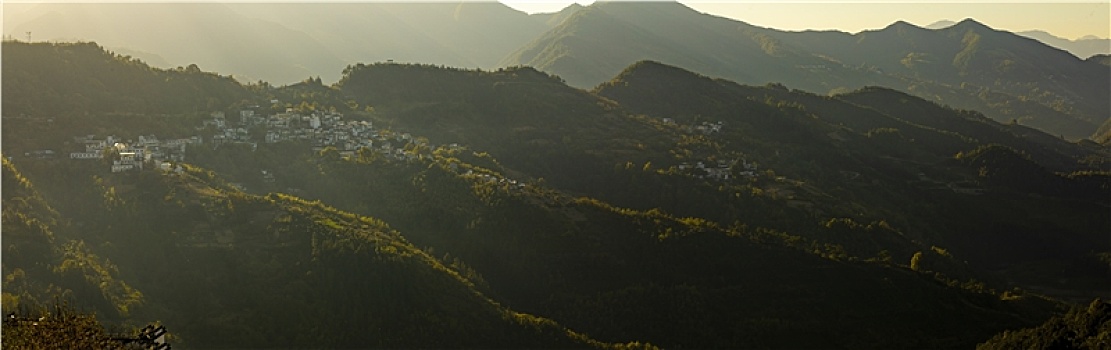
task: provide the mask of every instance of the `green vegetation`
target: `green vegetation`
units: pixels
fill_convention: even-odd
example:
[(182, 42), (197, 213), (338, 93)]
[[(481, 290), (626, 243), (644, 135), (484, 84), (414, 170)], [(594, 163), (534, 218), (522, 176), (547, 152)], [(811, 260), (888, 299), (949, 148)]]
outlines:
[[(55, 269), (64, 276), (72, 269), (104, 288), (112, 286), (107, 278), (126, 278), (143, 292), (141, 305), (128, 304), (125, 300), (110, 300), (130, 308), (119, 311), (124, 319), (155, 316), (172, 327), (183, 345), (191, 347), (232, 346), (323, 346), (327, 347), (474, 346), (497, 344), (505, 346), (609, 347), (551, 321), (507, 309), (484, 296), (458, 271), (415, 247), (380, 220), (342, 212), (316, 201), (312, 202), (279, 193), (261, 197), (237, 192), (227, 187), (210, 187), (205, 170), (189, 166), (184, 175), (162, 174), (155, 171), (105, 177), (85, 182), (93, 188), (76, 195), (69, 194), (69, 201), (88, 204), (109, 200), (111, 210), (87, 213), (73, 212), (70, 219), (82, 223), (82, 236), (99, 244), (90, 247), (80, 243), (65, 248), (65, 260)], [(126, 290), (104, 289), (104, 295), (129, 295)], [(101, 265), (99, 255), (112, 260), (116, 265)], [(83, 293), (73, 297), (81, 301), (94, 300)], [(15, 284), (5, 283), (5, 292)], [(357, 323), (360, 332), (350, 332)], [(96, 257), (87, 250), (98, 249)]]
[(977, 350), (998, 349), (1099, 349), (1106, 348), (1111, 342), (1111, 305), (1099, 299), (1095, 299), (1086, 307), (1074, 307), (1064, 314), (1055, 316), (1039, 326), (1015, 331), (1006, 331), (977, 346)]
[[(748, 86), (703, 76), (657, 62), (643, 61), (590, 92), (571, 88), (560, 78), (526, 67), (487, 71), (388, 63), (350, 65), (339, 83), (327, 87), (317, 78), (277, 89), (264, 83), (240, 86), (245, 95), (208, 110), (151, 116), (139, 106), (121, 106), (114, 112), (59, 114), (69, 122), (51, 124), (33, 116), (18, 127), (39, 126), (47, 135), (5, 130), (4, 148), (18, 152), (3, 161), (4, 311), (61, 297), (88, 308), (100, 319), (129, 328), (154, 320), (175, 331), (175, 343), (187, 347), (539, 347), (968, 348), (1004, 330), (1035, 326), (1072, 300), (1089, 300), (1108, 288), (1107, 197), (1107, 150), (1089, 142), (1073, 143), (1018, 125), (999, 124), (976, 112), (952, 109), (893, 90), (872, 87), (828, 97), (772, 85)], [(388, 156), (377, 149), (314, 149), (311, 141), (190, 146), (181, 173), (155, 169), (112, 173), (103, 162), (20, 155), (39, 147), (66, 151), (72, 136), (100, 132), (207, 137), (219, 130), (199, 127), (202, 116), (218, 110), (234, 116), (243, 107), (259, 113), (335, 109), (351, 119), (371, 121), (378, 132), (397, 142)], [(763, 38), (775, 53), (790, 49)], [(184, 86), (202, 89), (205, 79)]]
[(166, 114), (192, 112), (199, 110), (208, 111), (225, 107), (248, 96), (248, 92), (233, 79), (202, 71), (195, 65), (180, 69), (166, 70), (152, 68), (135, 59), (107, 52), (95, 43), (26, 43), (14, 41), (3, 41), (3, 48), (5, 52), (3, 84), (7, 86), (19, 86), (19, 89), (4, 89), (5, 117), (55, 118), (67, 115), (82, 115), (90, 113), (125, 113)]
[(22, 314), (18, 316), (14, 313), (8, 313), (9, 309), (5, 309), (6, 315), (3, 321), (4, 343), (6, 347), (20, 349), (127, 349), (128, 347), (108, 332), (95, 315), (76, 311), (62, 305), (56, 305), (48, 312), (42, 311)]
[[(489, 180), (482, 175), (499, 176), (499, 171), (472, 165), (470, 151), (439, 149), (427, 161), (408, 163), (377, 159), (303, 159), (318, 166), (319, 172), (288, 180), (292, 183), (313, 183), (313, 187), (300, 189), (305, 195), (390, 222), (417, 246), (464, 261), (476, 272), (494, 297), (512, 306), (542, 314), (604, 340), (641, 339), (658, 345), (712, 347), (740, 344), (783, 347), (819, 346), (813, 339), (828, 338), (826, 345), (883, 344), (887, 338), (925, 346), (957, 346), (994, 333), (990, 328), (949, 340), (932, 340), (878, 324), (874, 326), (900, 335), (889, 338), (874, 337), (849, 329), (819, 327), (814, 320), (841, 314), (863, 322), (884, 319), (878, 315), (907, 304), (905, 299), (949, 299), (932, 293), (953, 288), (931, 275), (917, 275), (887, 263), (866, 263), (836, 246), (760, 227), (723, 227), (698, 217), (677, 217), (659, 210), (643, 211), (617, 207), (596, 199), (571, 197), (536, 184), (517, 186)], [(999, 297), (982, 287), (970, 286), (959, 299), (1036, 317), (1048, 305), (1033, 296), (997, 305)], [(881, 298), (878, 304), (851, 303), (830, 308), (819, 295), (852, 295), (865, 289), (876, 294), (859, 300)], [(963, 324), (981, 316), (934, 313), (918, 316), (940, 324)], [(922, 290), (924, 296), (880, 297), (889, 289), (871, 289), (886, 278), (895, 290)], [(954, 271), (942, 256), (931, 257), (930, 270)], [(882, 223), (844, 230), (878, 235)], [(1017, 321), (990, 317), (976, 322), (1004, 324)], [(667, 304), (680, 294), (688, 304)], [(775, 319), (776, 331), (765, 329), (767, 319)], [(792, 295), (798, 298), (775, 299), (772, 295)], [(800, 331), (811, 336), (792, 340)], [(676, 325), (665, 320), (687, 320)], [(689, 337), (696, 329), (701, 337)]]
[(68, 234), (72, 229), (57, 211), (47, 203), (31, 183), (4, 157), (3, 162), (3, 239), (6, 243), (3, 250), (3, 274), (4, 278), (3, 311), (9, 312), (23, 308), (41, 305), (59, 298), (80, 300), (87, 306), (93, 307), (103, 315), (114, 316), (127, 316), (132, 309), (143, 302), (142, 293), (123, 281), (116, 266), (109, 261), (90, 252), (82, 238)]

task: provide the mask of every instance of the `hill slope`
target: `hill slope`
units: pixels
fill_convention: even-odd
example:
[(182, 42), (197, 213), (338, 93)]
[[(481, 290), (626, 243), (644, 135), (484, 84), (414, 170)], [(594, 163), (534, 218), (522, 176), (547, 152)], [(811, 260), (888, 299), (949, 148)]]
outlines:
[(136, 113), (161, 114), (191, 112), (200, 109), (210, 110), (224, 107), (248, 97), (250, 93), (234, 79), (202, 71), (195, 65), (180, 69), (168, 70), (152, 68), (138, 60), (108, 52), (95, 43), (38, 43), (32, 44), (10, 41), (4, 41), (3, 84), (12, 87), (3, 91), (5, 117), (29, 117), (43, 119), (69, 115), (82, 115), (90, 113)]
[[(97, 211), (63, 211), (70, 219), (81, 223), (83, 235), (98, 244), (89, 248), (119, 265), (119, 276), (144, 291), (144, 306), (135, 312), (139, 316), (162, 320), (186, 346), (205, 347), (223, 346), (252, 347), (321, 346), (339, 348), (363, 346), (384, 347), (506, 346), (511, 347), (608, 347), (549, 320), (509, 310), (476, 291), (473, 283), (435, 258), (418, 249), (380, 220), (340, 212), (328, 206), (278, 194), (262, 197), (235, 192), (205, 170), (188, 167), (185, 173), (151, 171), (125, 175), (102, 174), (92, 168), (68, 170), (71, 186), (96, 186), (80, 193), (69, 192), (68, 200), (90, 206), (106, 199)], [(49, 196), (59, 198), (65, 194), (53, 192)]]
[(606, 81), (628, 65), (641, 60), (654, 60), (708, 75), (749, 84), (782, 83), (795, 88), (820, 93), (851, 90), (870, 85), (890, 87), (956, 107), (979, 110), (997, 121), (1017, 120), (1043, 130), (1071, 138), (1087, 138), (1111, 113), (1102, 97), (1111, 92), (1107, 78), (1111, 71), (1036, 41), (1007, 32), (997, 31), (969, 19), (943, 29), (927, 30), (900, 21), (880, 30), (851, 34), (839, 32), (786, 32), (752, 26), (745, 23), (698, 13), (680, 4), (668, 3), (599, 3), (589, 6), (503, 60), (502, 65), (529, 65), (566, 78), (573, 86), (590, 87)]
[[(716, 155), (740, 154), (779, 175), (806, 183), (794, 186), (787, 200), (793, 206), (823, 208), (810, 214), (820, 217), (854, 217), (858, 220), (886, 220), (919, 244), (942, 246), (982, 269), (996, 270), (1007, 264), (1039, 261), (1050, 251), (1073, 251), (1076, 255), (1063, 254), (1052, 259), (1070, 260), (1090, 283), (1100, 280), (1102, 273), (1087, 267), (1099, 266), (1097, 254), (1108, 249), (1100, 230), (1110, 223), (1099, 213), (1105, 209), (1108, 184), (1105, 171), (1094, 184), (1063, 174), (1101, 169), (1107, 165), (1095, 159), (1105, 158), (1107, 151), (1087, 143), (1068, 143), (1011, 126), (1004, 126), (972, 113), (946, 109), (915, 97), (885, 89), (871, 89), (836, 97), (819, 96), (774, 86), (753, 87), (712, 79), (658, 63), (644, 62), (631, 67), (612, 81), (600, 86), (596, 93), (613, 100), (625, 108), (688, 125), (704, 120), (724, 122), (720, 132), (709, 135), (717, 148)], [(955, 163), (954, 155), (994, 143), (1012, 145), (1041, 164), (1025, 160), (1016, 168), (997, 172), (1010, 180), (996, 181), (978, 165)], [(1017, 234), (1026, 238), (1012, 242), (1060, 242), (1048, 252), (1023, 243), (1003, 249), (996, 240)], [(718, 212), (724, 222), (749, 215), (709, 209), (735, 205), (725, 201), (703, 206), (701, 215), (717, 218), (707, 212)], [(1033, 217), (1018, 218), (999, 210), (1004, 202), (1014, 210), (1044, 214), (1047, 221)], [(902, 198), (931, 198), (922, 205), (894, 204)], [(1047, 207), (1033, 193), (1046, 194), (1062, 201)], [(1082, 206), (1085, 220), (1063, 222), (1049, 217), (1073, 217)], [(767, 190), (782, 187), (757, 181), (750, 186)], [(1072, 228), (1042, 230), (1054, 220)], [(681, 210), (665, 201), (648, 203), (670, 210)], [(1024, 229), (1018, 231), (1010, 224), (1029, 220)], [(1053, 180), (1004, 183), (1019, 178)], [(1101, 287), (1075, 285), (1094, 294)], [(1070, 239), (1048, 238), (1068, 231)], [(993, 203), (988, 210), (973, 203)], [(785, 226), (777, 226), (790, 232), (805, 232)], [(921, 219), (946, 216), (946, 220)], [(990, 186), (991, 192), (979, 191)]]
[[(896, 264), (863, 261), (831, 245), (761, 227), (754, 222), (727, 227), (696, 217), (677, 217), (659, 209), (643, 210), (615, 207), (597, 199), (569, 195), (533, 182), (509, 183), (511, 170), (495, 166), (500, 162), (466, 149), (437, 148), (422, 160), (404, 161), (362, 155), (345, 159), (326, 151), (320, 155), (306, 154), (262, 167), (282, 170), (284, 180), (274, 186), (297, 185), (303, 195), (390, 221), (415, 243), (464, 263), (480, 275), (490, 293), (514, 308), (546, 316), (606, 341), (631, 337), (670, 347), (878, 347), (893, 346), (956, 347), (969, 344), (1000, 329), (1038, 319), (1046, 306), (1035, 297), (1005, 302), (996, 296), (943, 284), (928, 273), (918, 274)], [(905, 300), (931, 300), (949, 311), (929, 311)], [(838, 318), (854, 320), (842, 328), (819, 320)], [(931, 266), (940, 267), (949, 258), (928, 254)], [(958, 306), (968, 302), (994, 311), (984, 313)], [(224, 164), (219, 170), (236, 174), (236, 164)], [(913, 322), (896, 316), (904, 312), (918, 315)], [(863, 329), (881, 329), (891, 337), (874, 335)], [(891, 234), (878, 228), (868, 228), (873, 236)], [(293, 172), (315, 163), (310, 171)]]

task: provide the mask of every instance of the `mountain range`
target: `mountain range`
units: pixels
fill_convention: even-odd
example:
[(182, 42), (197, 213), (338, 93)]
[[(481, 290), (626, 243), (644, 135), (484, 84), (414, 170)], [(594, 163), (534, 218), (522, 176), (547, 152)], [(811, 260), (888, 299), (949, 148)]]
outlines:
[(1030, 39), (993, 29), (969, 19), (945, 29), (927, 30), (900, 21), (880, 30), (851, 34), (840, 32), (787, 32), (753, 26), (737, 21), (698, 13), (677, 3), (599, 3), (580, 11), (538, 39), (503, 60), (503, 65), (524, 64), (565, 77), (571, 85), (587, 87), (603, 82), (631, 63), (648, 58), (704, 74), (750, 84), (780, 83), (793, 88), (819, 93), (846, 91), (870, 85), (891, 87), (954, 107), (978, 110), (998, 121), (1015, 121), (1070, 138), (1088, 137), (1109, 113), (1104, 100), (1108, 92), (1109, 69)]
[(5, 18), (5, 34), (31, 32), (34, 37), (49, 40), (91, 40), (105, 46), (137, 50), (135, 57), (167, 62), (182, 66), (194, 63), (206, 69), (231, 73), (242, 81), (262, 80), (277, 84), (293, 83), (310, 76), (321, 75), (326, 80), (335, 82), (345, 64), (390, 60), (431, 63), (462, 67), (491, 68), (507, 52), (523, 44), (548, 27), (543, 16), (529, 16), (497, 3), (466, 2), (462, 3), (355, 3), (324, 6), (299, 4), (40, 4)]
[[(1057, 36), (1043, 30), (1029, 30), (1027, 31), (1015, 32), (1015, 34), (1037, 40), (1047, 45), (1067, 51), (1079, 58), (1086, 59), (1096, 55), (1107, 55), (1109, 50), (1111, 50), (1111, 39), (1101, 38), (1093, 35), (1089, 35), (1073, 40)], [(947, 28), (957, 24), (957, 21), (947, 20), (941, 20), (924, 26), (924, 28), (935, 30)]]
[(572, 5), (557, 13), (527, 15), (497, 3), (371, 3), (318, 6), (310, 4), (40, 4), (18, 12), (5, 12), (5, 34), (32, 32), (33, 38), (90, 40), (147, 62), (184, 66), (196, 63), (201, 69), (229, 73), (239, 80), (289, 84), (316, 75), (329, 82), (338, 80), (344, 66), (361, 62), (410, 62), (485, 69), (525, 65), (559, 76), (573, 86), (588, 89), (606, 81), (637, 60), (653, 60), (712, 76), (749, 84), (777, 83), (820, 94), (847, 92), (866, 86), (885, 86), (958, 108), (977, 110), (998, 121), (1022, 123), (1069, 139), (1088, 138), (1110, 115), (1105, 99), (1111, 74), (1095, 55), (1088, 61), (1050, 45), (1061, 43), (1032, 33), (1040, 42), (969, 20), (927, 30), (900, 21), (882, 29), (852, 34), (837, 32), (789, 32), (753, 26), (740, 21), (700, 13), (675, 2), (599, 2), (588, 6)]
[[(185, 347), (272, 347), (923, 348), (967, 348), (989, 340), (1006, 347), (1005, 331), (1024, 329), (1022, 337), (1049, 342), (1069, 305), (1103, 305), (1091, 300), (1108, 296), (1111, 250), (1106, 238), (1109, 181), (1107, 147), (1090, 140), (1069, 141), (1019, 123), (1000, 123), (980, 112), (953, 108), (896, 89), (873, 86), (826, 95), (791, 89), (782, 84), (744, 84), (654, 60), (636, 61), (588, 91), (568, 84), (564, 77), (526, 66), (487, 70), (386, 62), (347, 65), (334, 85), (314, 79), (284, 86), (248, 84), (200, 68), (158, 69), (90, 43), (28, 43), (4, 42), (3, 84), (24, 89), (3, 89), (4, 311), (64, 298), (123, 328), (160, 320)], [(74, 136), (89, 136), (199, 138), (168, 170), (110, 171), (111, 159), (83, 160), (48, 156), (85, 148)], [(247, 126), (249, 115), (279, 116), (323, 111), (372, 126), (382, 141), (358, 149), (306, 139), (268, 140), (269, 126)], [(212, 126), (213, 113), (222, 114), (244, 142), (217, 142), (229, 131)]]
[(1048, 45), (1062, 49), (1067, 51), (1078, 57), (1087, 59), (1097, 55), (1108, 55), (1107, 49), (1111, 47), (1111, 39), (1105, 39), (1092, 36), (1088, 36), (1073, 40), (1059, 37), (1047, 32), (1039, 30), (1018, 32), (1016, 34), (1038, 40)]

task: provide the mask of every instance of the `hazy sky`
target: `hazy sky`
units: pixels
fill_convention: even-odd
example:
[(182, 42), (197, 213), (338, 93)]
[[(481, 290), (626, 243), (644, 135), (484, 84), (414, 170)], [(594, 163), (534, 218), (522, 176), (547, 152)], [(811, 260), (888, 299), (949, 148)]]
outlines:
[[(922, 27), (940, 20), (957, 20), (973, 18), (994, 28), (1016, 32), (1037, 29), (1044, 30), (1061, 37), (1073, 39), (1088, 35), (1104, 38), (1111, 37), (1111, 0), (1075, 0), (1071, 1), (1049, 0), (1036, 1), (1022, 0), (1001, 1), (997, 0), (964, 1), (958, 0), (784, 0), (678, 0), (697, 11), (735, 19), (754, 25), (786, 30), (832, 29), (855, 33), (862, 30), (880, 29), (900, 19)], [(499, 0), (504, 4), (528, 13), (557, 11), (574, 2), (588, 6), (594, 0)], [(307, 2), (292, 0), (137, 0), (70, 0), (66, 1), (46, 0), (46, 2), (268, 2)], [(41, 0), (0, 0), (6, 3), (4, 9), (17, 12), (28, 4), (45, 2)], [(330, 2), (366, 2), (358, 0), (330, 0)], [(384, 2), (404, 2), (412, 0), (388, 0)], [(430, 0), (448, 2), (461, 0)]]
[[(1091, 34), (1103, 38), (1111, 37), (1111, 2), (1106, 0), (1094, 1), (1044, 1), (1036, 2), (1019, 0), (966, 2), (949, 0), (939, 1), (922, 0), (914, 1), (799, 1), (795, 0), (779, 1), (714, 1), (680, 0), (684, 4), (698, 11), (736, 19), (755, 25), (787, 30), (832, 29), (856, 33), (862, 30), (882, 28), (898, 20), (922, 26), (946, 19), (956, 21), (973, 18), (994, 28), (1016, 32), (1037, 29), (1044, 30), (1058, 36), (1073, 39)], [(500, 0), (505, 4), (528, 13), (557, 11), (575, 1), (556, 1)], [(587, 5), (594, 1), (578, 0), (580, 4)]]

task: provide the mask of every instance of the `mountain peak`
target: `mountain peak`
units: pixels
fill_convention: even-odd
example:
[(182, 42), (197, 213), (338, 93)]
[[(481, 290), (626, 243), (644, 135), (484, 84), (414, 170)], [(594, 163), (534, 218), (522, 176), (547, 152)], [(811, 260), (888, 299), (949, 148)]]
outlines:
[(899, 20), (889, 25), (887, 28), (905, 28), (909, 27), (918, 28), (918, 27), (910, 23), (903, 20)]
[(965, 29), (980, 29), (995, 30), (990, 27), (986, 25), (971, 18), (967, 18), (952, 26), (952, 28)]
[(903, 31), (924, 30), (924, 28), (915, 25), (903, 20), (899, 20), (878, 31), (880, 32), (893, 31)]
[(1044, 30), (1040, 30), (1036, 29), (1032, 30), (1020, 32), (1018, 34), (1040, 35), (1046, 36), (1049, 37), (1060, 38)]
[(698, 74), (689, 71), (682, 68), (652, 60), (641, 60), (629, 66), (620, 73), (614, 80), (620, 81), (624, 81), (633, 76), (658, 75), (665, 75), (671, 77), (678, 75), (687, 76), (698, 76)]
[(676, 68), (654, 60), (641, 60), (629, 66), (626, 70), (639, 69), (643, 69), (659, 67), (670, 68)]
[(695, 11), (689, 7), (677, 1), (667, 0), (662, 1), (639, 2), (625, 1), (597, 1), (590, 5), (591, 8), (620, 9), (627, 10), (634, 9), (637, 11), (669, 9)]
[(925, 26), (924, 28), (929, 29), (935, 29), (933, 30), (948, 28), (958, 23), (951, 20), (946, 19), (944, 20), (940, 20)]

